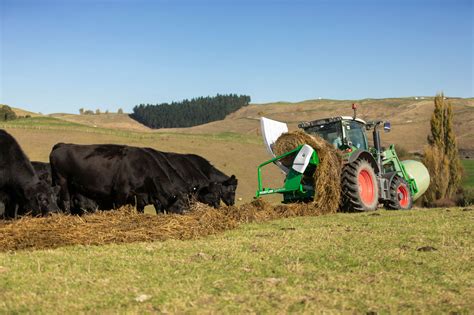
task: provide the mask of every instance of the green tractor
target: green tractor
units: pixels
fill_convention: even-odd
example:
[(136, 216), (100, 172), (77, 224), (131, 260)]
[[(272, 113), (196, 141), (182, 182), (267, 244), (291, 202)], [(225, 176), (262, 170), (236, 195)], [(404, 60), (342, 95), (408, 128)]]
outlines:
[[(391, 128), (390, 123), (379, 120), (367, 122), (356, 117), (357, 106), (353, 104), (352, 108), (354, 112), (353, 117), (343, 116), (321, 119), (301, 123), (297, 126), (309, 134), (318, 136), (330, 143), (342, 153), (343, 159), (343, 166), (341, 183), (342, 187), (342, 209), (346, 211), (369, 211), (376, 210), (379, 204), (383, 204), (386, 209), (411, 209), (414, 202), (427, 190), (430, 180), (429, 173), (422, 163), (412, 160), (400, 161), (393, 145), (386, 149), (382, 149), (381, 145), (379, 128), (383, 128), (387, 133)], [(276, 157), (271, 148), (281, 134), (288, 132), (287, 124), (261, 117), (262, 134), (267, 148), (273, 158), (259, 165), (258, 170), (258, 189), (256, 193), (256, 198), (266, 195), (278, 193), (283, 195), (283, 203), (306, 202), (314, 198), (314, 181), (310, 180), (319, 164), (318, 152), (307, 144), (299, 146), (293, 150)], [(279, 188), (264, 188), (262, 182), (262, 168), (270, 164), (275, 164), (286, 174), (284, 186)], [(286, 157), (294, 156), (292, 167), (287, 167), (280, 162)], [(366, 132), (372, 130), (373, 136), (373, 146), (369, 145)]]

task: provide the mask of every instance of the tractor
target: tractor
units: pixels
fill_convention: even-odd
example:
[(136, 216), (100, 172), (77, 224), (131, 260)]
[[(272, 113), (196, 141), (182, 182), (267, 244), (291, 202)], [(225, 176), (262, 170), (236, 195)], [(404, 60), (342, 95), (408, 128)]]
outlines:
[[(341, 200), (341, 209), (345, 211), (374, 211), (381, 203), (387, 209), (411, 209), (414, 201), (420, 197), (427, 189), (430, 181), (429, 173), (423, 164), (415, 160), (400, 161), (393, 144), (388, 149), (382, 148), (379, 129), (383, 128), (385, 132), (389, 132), (391, 128), (390, 122), (379, 120), (367, 122), (357, 117), (357, 104), (352, 104), (353, 116), (343, 116), (320, 119), (301, 123), (297, 126), (308, 134), (318, 136), (333, 145), (341, 154), (343, 158), (343, 165), (341, 183), (342, 193)], [(258, 189), (256, 193), (256, 198), (266, 195), (278, 193), (283, 195), (283, 203), (306, 202), (313, 199), (315, 194), (314, 181), (310, 180), (320, 162), (318, 152), (307, 144), (301, 145), (289, 152), (276, 156), (272, 149), (273, 145), (282, 134), (288, 132), (287, 124), (262, 117), (261, 122), (262, 133), (267, 149), (273, 158), (263, 163), (258, 166)], [(264, 188), (262, 182), (262, 168), (272, 163), (277, 165), (285, 175), (284, 186), (279, 188)], [(294, 158), (291, 166), (285, 166), (281, 161), (289, 157)], [(369, 145), (367, 134), (372, 129), (373, 145)]]

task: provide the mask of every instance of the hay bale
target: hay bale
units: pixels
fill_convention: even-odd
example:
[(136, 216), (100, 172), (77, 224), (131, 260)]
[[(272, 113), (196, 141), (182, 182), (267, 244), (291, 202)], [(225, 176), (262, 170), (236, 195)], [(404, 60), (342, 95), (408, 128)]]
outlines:
[[(341, 195), (341, 186), (342, 158), (339, 152), (333, 146), (323, 139), (315, 135), (310, 135), (301, 131), (296, 131), (283, 134), (277, 140), (273, 147), (275, 154), (280, 155), (290, 151), (294, 149), (300, 145), (307, 144), (315, 149), (320, 159), (320, 163), (317, 168), (314, 177), (315, 197), (313, 203), (314, 207), (325, 213), (331, 213), (336, 212), (339, 207)], [(294, 156), (281, 160), (285, 166), (290, 167), (292, 164)]]

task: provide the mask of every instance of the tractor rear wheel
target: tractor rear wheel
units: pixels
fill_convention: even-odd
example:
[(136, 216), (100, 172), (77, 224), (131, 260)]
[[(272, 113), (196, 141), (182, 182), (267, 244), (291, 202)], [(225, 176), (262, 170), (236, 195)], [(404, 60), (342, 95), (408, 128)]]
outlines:
[(412, 208), (413, 204), (413, 198), (410, 191), (408, 184), (404, 179), (398, 176), (395, 176), (392, 181), (390, 187), (390, 195), (391, 199), (385, 203), (385, 209), (396, 210), (400, 209), (403, 210), (408, 210)]
[(376, 175), (372, 166), (366, 159), (359, 159), (345, 166), (343, 170), (342, 179), (342, 209), (350, 211), (372, 211), (377, 209), (378, 203), (379, 188), (378, 187)]

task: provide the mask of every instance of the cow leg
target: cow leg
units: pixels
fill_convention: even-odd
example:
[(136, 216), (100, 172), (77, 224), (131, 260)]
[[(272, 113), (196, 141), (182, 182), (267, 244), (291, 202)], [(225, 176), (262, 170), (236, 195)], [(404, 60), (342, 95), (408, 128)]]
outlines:
[(113, 203), (114, 209), (117, 209), (126, 205), (129, 204), (129, 199), (127, 195), (125, 194), (115, 194), (115, 198), (113, 198), (114, 202)]
[(59, 194), (59, 203), (58, 205), (61, 209), (63, 211), (66, 213), (71, 213), (71, 199), (67, 183), (67, 180), (63, 177), (58, 177), (57, 179), (57, 183), (55, 184), (59, 185), (60, 189)]
[(159, 198), (154, 198), (153, 201), (153, 205), (155, 209), (155, 211), (157, 215), (161, 213), (165, 213), (164, 204), (162, 200), (160, 202)]
[(144, 209), (147, 204), (148, 204), (147, 199), (148, 199), (146, 195), (142, 194), (138, 194), (136, 197), (136, 207), (138, 212), (140, 213), (144, 213)]
[(18, 210), (18, 205), (10, 200), (5, 205), (5, 218), (10, 219), (15, 219), (18, 217), (17, 208)]

